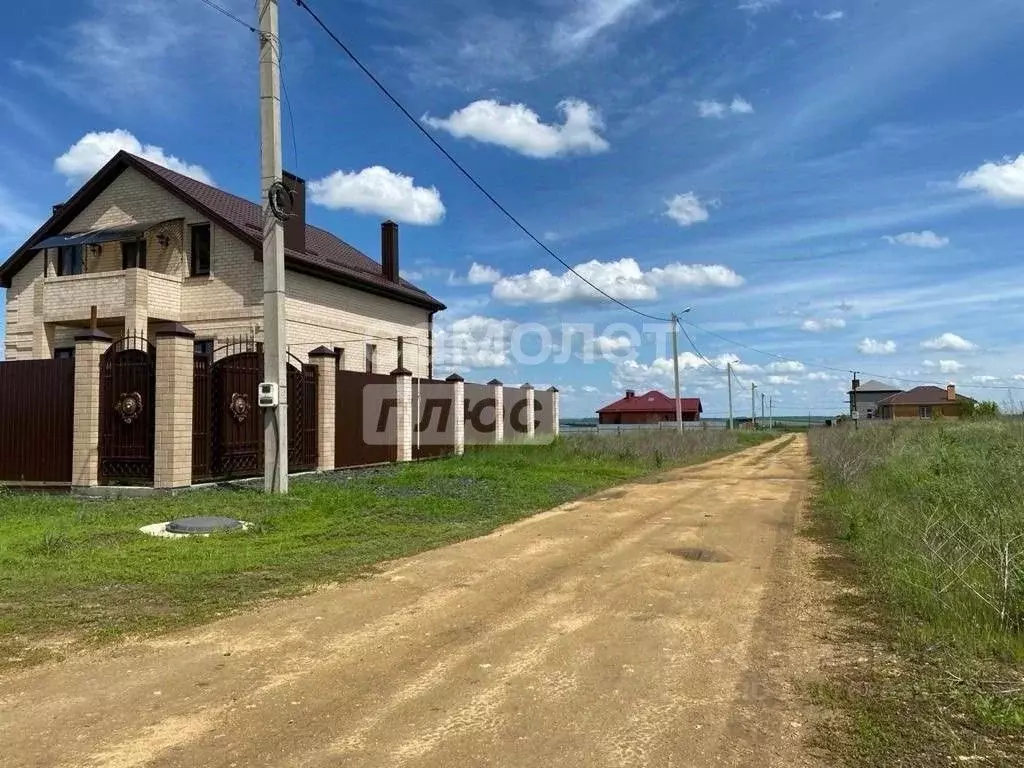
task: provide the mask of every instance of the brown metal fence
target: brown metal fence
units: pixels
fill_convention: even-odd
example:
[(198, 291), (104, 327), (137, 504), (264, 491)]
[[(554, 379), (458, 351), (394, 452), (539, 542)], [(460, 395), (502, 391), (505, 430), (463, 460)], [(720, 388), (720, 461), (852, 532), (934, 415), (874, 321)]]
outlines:
[(412, 384), (413, 412), (415, 416), (413, 423), (412, 456), (413, 460), (445, 456), (453, 453), (455, 439), (453, 405), (451, 396), (452, 385), (442, 380), (422, 379), (414, 378)]
[(297, 366), (292, 364), (287, 365), (288, 379), (288, 418), (289, 472), (310, 471), (316, 468), (318, 452), (317, 370), (315, 366), (301, 363), (296, 357)]
[(336, 381), (335, 466), (339, 468), (384, 463), (395, 461), (397, 457), (394, 408), (386, 406), (389, 399), (393, 405), (396, 396), (395, 379), (389, 376), (348, 371), (338, 371)]
[(72, 479), (73, 431), (74, 425), (74, 361), (70, 359), (0, 362), (0, 481), (19, 483), (70, 483)]

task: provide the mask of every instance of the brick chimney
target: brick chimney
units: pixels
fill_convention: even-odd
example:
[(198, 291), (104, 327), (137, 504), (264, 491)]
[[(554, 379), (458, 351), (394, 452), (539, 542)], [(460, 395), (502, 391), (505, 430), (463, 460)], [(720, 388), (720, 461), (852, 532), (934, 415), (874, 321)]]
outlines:
[(955, 401), (956, 397), (955, 384), (948, 384), (946, 388), (946, 397), (947, 401)]
[(398, 225), (390, 219), (381, 224), (381, 255), (382, 273), (386, 280), (397, 283), (399, 279), (399, 242)]
[(52, 206), (52, 216), (56, 216), (58, 214), (64, 209), (65, 203), (57, 203)]
[(305, 200), (305, 181), (289, 172), (283, 171), (283, 183), (293, 193), (292, 206), (290, 211), (291, 215), (283, 225), (284, 233), (284, 248), (305, 254), (306, 248), (305, 237), (306, 233)]
[(635, 396), (635, 391), (633, 390), (626, 390), (625, 393), (625, 397), (628, 401), (628, 399), (633, 399)]

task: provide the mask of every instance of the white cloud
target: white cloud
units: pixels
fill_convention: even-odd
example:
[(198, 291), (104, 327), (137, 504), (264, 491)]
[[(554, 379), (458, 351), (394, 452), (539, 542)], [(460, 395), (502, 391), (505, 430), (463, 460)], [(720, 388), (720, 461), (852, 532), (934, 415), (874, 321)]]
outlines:
[(590, 385), (584, 385), (582, 388), (583, 391), (589, 393), (596, 393), (600, 391), (597, 387)]
[(973, 343), (955, 334), (947, 332), (937, 337), (925, 341), (920, 344), (922, 348), (933, 350), (970, 351), (974, 350), (978, 347)]
[(999, 377), (991, 375), (975, 375), (971, 377), (971, 381), (978, 384), (990, 384), (994, 382), (999, 381)]
[(678, 194), (665, 201), (667, 206), (665, 214), (679, 225), (685, 227), (706, 221), (711, 217), (708, 208), (718, 205), (714, 201), (706, 203), (702, 202), (694, 192), (690, 191), (684, 194)]
[(997, 201), (1019, 203), (1024, 202), (1024, 152), (1015, 159), (1006, 156), (1001, 163), (988, 162), (973, 171), (962, 174), (958, 181), (958, 188), (980, 191)]
[(438, 365), (459, 368), (486, 368), (503, 367), (510, 364), (511, 335), (515, 325), (512, 321), (498, 319), (477, 315), (472, 315), (446, 323), (440, 323), (435, 328), (435, 359)]
[(831, 374), (824, 372), (812, 372), (807, 375), (807, 379), (811, 381), (829, 381), (834, 379), (835, 377)]
[(839, 10), (828, 12), (821, 12), (816, 10), (813, 14), (814, 18), (825, 21), (837, 21), (843, 19), (845, 15), (843, 11)]
[(497, 269), (474, 262), (470, 268), (467, 277), (467, 282), (471, 285), (493, 284), (500, 280), (502, 274)]
[(926, 230), (919, 232), (907, 232), (892, 236), (887, 235), (882, 238), (889, 242), (915, 247), (934, 249), (941, 248), (947, 246), (950, 242), (948, 237), (940, 236), (930, 230)]
[(881, 341), (869, 337), (865, 337), (857, 346), (857, 350), (862, 354), (869, 355), (889, 355), (896, 353), (896, 344), (893, 340)]
[(1024, 374), (1017, 374), (1012, 377), (1016, 381), (1024, 381)]
[(543, 239), (548, 242), (556, 242), (561, 240), (561, 236), (558, 232), (552, 231), (547, 231), (543, 233)]
[(630, 350), (632, 347), (632, 340), (627, 336), (618, 336), (610, 337), (601, 335), (593, 340), (593, 351), (599, 354), (604, 355), (613, 354)]
[(701, 100), (696, 102), (698, 113), (701, 118), (715, 118), (720, 119), (725, 117), (728, 113), (737, 114), (750, 114), (754, 112), (754, 106), (747, 100), (737, 96), (729, 104), (715, 100)]
[(926, 369), (937, 369), (942, 373), (956, 373), (963, 369), (964, 365), (955, 360), (946, 359), (936, 361), (928, 360), (924, 360), (922, 364)]
[(781, 0), (744, 0), (738, 5), (738, 9), (752, 14), (756, 14), (770, 9), (780, 4)]
[(624, 20), (631, 14), (647, 4), (647, 0), (583, 0), (574, 14), (557, 24), (552, 40), (553, 47), (560, 50), (567, 48), (571, 50), (582, 48), (602, 31)]
[(610, 145), (598, 132), (603, 126), (600, 116), (592, 106), (581, 100), (567, 98), (557, 105), (564, 118), (564, 123), (560, 125), (543, 123), (537, 113), (522, 103), (503, 104), (489, 99), (476, 101), (444, 118), (434, 118), (426, 115), (421, 119), (429, 126), (444, 130), (458, 138), (471, 138), (481, 142), (503, 146), (526, 156), (537, 158), (549, 158), (575, 154), (594, 154), (607, 151)]
[(768, 367), (768, 370), (774, 373), (796, 373), (805, 371), (805, 365), (797, 361), (780, 361), (771, 363)]
[(845, 320), (841, 318), (833, 318), (815, 319), (811, 318), (804, 321), (801, 325), (801, 330), (814, 333), (845, 328), (846, 324)]
[(768, 383), (774, 385), (794, 385), (798, 383), (790, 376), (783, 375), (770, 375), (766, 378)]
[(372, 166), (357, 172), (336, 171), (321, 179), (310, 181), (308, 185), (312, 202), (331, 209), (347, 209), (367, 214), (385, 216), (404, 223), (431, 225), (439, 223), (444, 218), (445, 210), (437, 187), (416, 187), (412, 177), (397, 173), (381, 166)]
[(116, 129), (112, 131), (91, 132), (84, 135), (65, 152), (54, 161), (55, 170), (67, 177), (70, 183), (80, 183), (95, 173), (119, 151), (123, 150), (205, 183), (212, 184), (212, 179), (209, 173), (199, 165), (189, 163), (174, 156), (166, 154), (163, 148), (153, 145), (144, 145), (131, 133), (122, 129)]
[[(743, 278), (727, 267), (720, 265), (699, 265), (671, 264), (644, 272), (634, 258), (625, 258), (614, 262), (591, 261), (574, 266), (578, 273), (613, 297), (625, 301), (644, 301), (658, 299), (660, 289), (668, 287), (736, 287), (743, 284)], [(493, 297), (504, 302), (518, 304), (542, 304), (601, 299), (600, 295), (570, 271), (556, 275), (542, 268), (522, 274), (503, 277), (495, 283), (492, 293)]]

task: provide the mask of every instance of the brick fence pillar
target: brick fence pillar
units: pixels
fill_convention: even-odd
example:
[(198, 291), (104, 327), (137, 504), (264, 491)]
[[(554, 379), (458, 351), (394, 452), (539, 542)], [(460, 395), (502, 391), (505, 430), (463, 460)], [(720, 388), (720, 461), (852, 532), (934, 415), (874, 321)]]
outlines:
[(527, 428), (526, 439), (532, 441), (535, 437), (535, 412), (534, 387), (528, 383), (524, 383), (522, 388), (526, 402), (525, 417)]
[(397, 368), (390, 374), (394, 379), (397, 404), (396, 405), (396, 434), (395, 438), (396, 446), (396, 462), (406, 462), (412, 460), (414, 416), (413, 409), (412, 386), (412, 373), (404, 368)]
[(100, 375), (101, 357), (110, 347), (112, 340), (109, 335), (95, 328), (75, 336), (74, 426), (72, 482), (72, 488), (84, 488), (98, 485), (99, 464), (100, 412)]
[(504, 390), (503, 383), (495, 378), (488, 382), (488, 386), (492, 387), (493, 392), (492, 396), (495, 404), (494, 409), (495, 428), (493, 441), (495, 445), (504, 443), (504, 408), (503, 404)]
[[(192, 484), (194, 345), (195, 332), (178, 323), (167, 323), (155, 326), (156, 348), (156, 374), (154, 460), (154, 487), (166, 489), (186, 488)], [(252, 402), (250, 416), (259, 412)]]
[(553, 427), (553, 436), (557, 438), (560, 433), (560, 395), (559, 390), (553, 386), (548, 389), (551, 394)]
[(318, 453), (317, 470), (328, 471), (335, 468), (336, 393), (336, 382), (338, 363), (338, 357), (335, 351), (324, 346), (320, 346), (309, 353), (310, 363), (317, 367), (317, 433)]
[(453, 428), (453, 451), (455, 455), (463, 455), (465, 451), (465, 418), (466, 414), (465, 401), (465, 391), (464, 378), (454, 372), (445, 379), (450, 384), (451, 413), (454, 421)]

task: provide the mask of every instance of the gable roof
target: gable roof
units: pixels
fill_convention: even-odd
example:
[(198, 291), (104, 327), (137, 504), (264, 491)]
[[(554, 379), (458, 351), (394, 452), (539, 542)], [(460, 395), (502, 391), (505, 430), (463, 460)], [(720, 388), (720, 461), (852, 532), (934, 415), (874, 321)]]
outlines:
[[(676, 409), (676, 400), (658, 391), (652, 390), (644, 394), (631, 397), (625, 397), (601, 408), (596, 413), (651, 412), (669, 412), (674, 414)], [(702, 413), (702, 405), (699, 398), (680, 398), (683, 413)]]
[[(876, 405), (938, 405), (950, 402), (947, 398), (947, 389), (936, 386), (927, 385), (916, 387), (910, 390), (892, 395), (879, 401)], [(960, 395), (956, 395), (957, 402), (971, 399)]]
[(875, 380), (870, 380), (860, 385), (856, 391), (859, 393), (886, 393), (884, 392), (896, 393), (901, 392), (900, 388), (891, 386)]
[[(262, 210), (257, 204), (121, 150), (91, 178), (0, 267), (0, 286), (9, 287), (11, 279), (35, 254), (34, 245), (43, 238), (60, 232), (116, 178), (127, 168), (132, 168), (200, 212), (244, 242), (253, 246), (255, 258), (261, 258), (262, 236)], [(377, 262), (326, 230), (306, 224), (306, 252), (285, 249), (285, 262), (287, 268), (344, 284), (438, 312), (446, 307), (442, 303), (406, 280), (395, 283), (385, 278)]]

